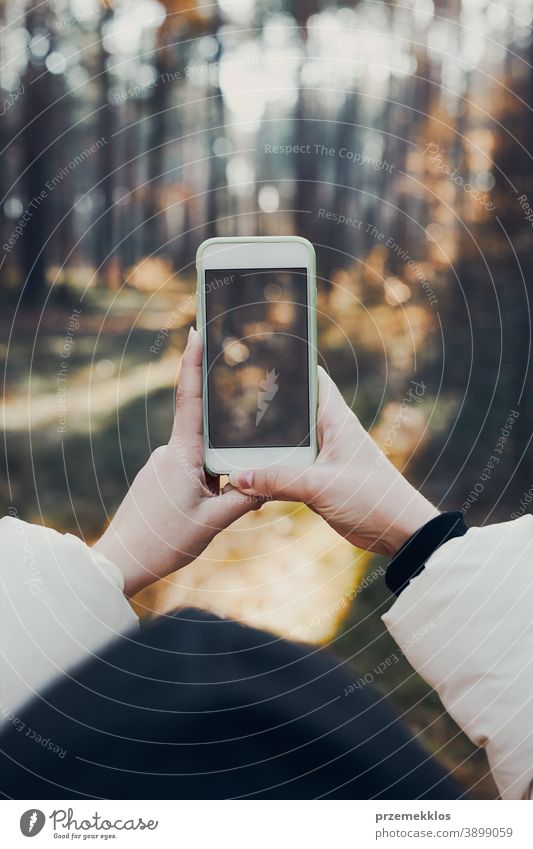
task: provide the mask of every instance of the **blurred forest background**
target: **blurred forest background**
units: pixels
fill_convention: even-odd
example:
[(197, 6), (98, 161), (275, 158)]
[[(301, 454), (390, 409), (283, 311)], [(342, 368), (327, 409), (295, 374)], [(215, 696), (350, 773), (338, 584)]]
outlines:
[[(530, 324), (533, 253), (532, 0), (390, 0), (221, 0), (211, 3), (175, 0), (5, 0), (0, 3), (0, 341), (3, 360), (2, 510), (95, 540), (151, 449), (167, 439), (173, 412), (173, 388), (188, 326), (194, 321), (195, 249), (205, 237), (230, 234), (301, 234), (316, 244), (319, 268), (319, 355), (359, 416), (391, 458), (440, 506), (465, 508), (470, 522), (504, 520), (527, 511), (532, 495)], [(204, 606), (297, 639), (325, 642), (349, 664), (355, 681), (364, 676), (391, 698), (426, 745), (478, 798), (496, 795), (482, 753), (476, 752), (404, 660), (385, 665), (395, 650), (378, 617), (391, 604), (380, 574), (384, 564), (339, 540), (309, 511), (301, 506), (269, 504), (221, 536), (196, 563), (136, 599), (137, 610), (145, 617), (186, 602)]]

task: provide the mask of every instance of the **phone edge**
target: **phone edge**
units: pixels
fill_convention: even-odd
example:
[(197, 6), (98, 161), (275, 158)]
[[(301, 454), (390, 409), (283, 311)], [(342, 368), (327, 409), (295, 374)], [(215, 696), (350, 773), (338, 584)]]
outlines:
[(318, 406), (318, 358), (316, 253), (313, 245), (306, 237), (294, 236), (274, 236), (256, 237), (214, 237), (204, 240), (198, 247), (196, 254), (196, 328), (202, 337), (202, 399), (203, 421), (204, 468), (211, 475), (227, 475), (230, 470), (217, 470), (209, 468), (207, 463), (208, 449), (208, 424), (207, 393), (205, 383), (205, 378), (207, 371), (207, 359), (205, 321), (205, 296), (200, 278), (202, 257), (205, 250), (210, 244), (247, 243), (259, 242), (278, 243), (296, 242), (304, 245), (310, 257), (309, 267), (312, 278), (309, 282), (308, 293), (309, 306), (308, 323), (309, 346), (311, 351), (310, 360), (311, 373), (309, 382), (310, 392), (310, 411), (311, 415), (310, 432), (310, 447), (315, 460), (318, 453), (317, 422)]

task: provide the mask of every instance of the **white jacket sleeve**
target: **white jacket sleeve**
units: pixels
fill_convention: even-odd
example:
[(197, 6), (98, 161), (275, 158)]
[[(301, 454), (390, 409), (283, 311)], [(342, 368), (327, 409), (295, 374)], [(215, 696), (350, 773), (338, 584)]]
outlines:
[(503, 799), (530, 798), (533, 778), (533, 517), (528, 515), (514, 521), (470, 530), (464, 536), (453, 539), (441, 546), (426, 563), (426, 567), (404, 590), (382, 620), (414, 668), (437, 691), (445, 708), (476, 745), (485, 747), (494, 777)]
[(41, 692), (52, 681), (105, 647), (116, 635), (136, 627), (138, 620), (123, 594), (123, 575), (116, 566), (76, 537), (5, 516), (0, 522), (0, 727), (13, 719), (20, 707), (37, 692)]

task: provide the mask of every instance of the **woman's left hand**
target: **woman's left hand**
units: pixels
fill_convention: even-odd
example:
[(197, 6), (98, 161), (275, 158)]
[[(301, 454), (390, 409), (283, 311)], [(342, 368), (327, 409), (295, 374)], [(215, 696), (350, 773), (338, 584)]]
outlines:
[(204, 466), (202, 383), (202, 342), (200, 334), (191, 328), (183, 357), (177, 393), (174, 425), (169, 443), (155, 450), (137, 476), (109, 526), (94, 547), (117, 565), (124, 574), (126, 595), (131, 596), (151, 583), (191, 562), (202, 552), (217, 533), (248, 512), (261, 506), (264, 499), (242, 494), (229, 484), (219, 493), (219, 478), (206, 475)]

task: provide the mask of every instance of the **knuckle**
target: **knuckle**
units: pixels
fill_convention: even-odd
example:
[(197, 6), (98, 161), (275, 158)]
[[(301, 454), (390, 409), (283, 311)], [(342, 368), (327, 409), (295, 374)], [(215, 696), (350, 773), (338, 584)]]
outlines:
[(264, 487), (262, 487), (266, 495), (270, 496), (274, 495), (277, 491), (279, 480), (279, 474), (278, 470), (274, 468), (270, 468), (265, 471), (264, 478)]
[(185, 401), (185, 394), (182, 388), (180, 387), (179, 386), (176, 392), (176, 408), (179, 408), (178, 409), (182, 407)]
[(155, 475), (156, 479), (160, 479), (163, 476), (168, 465), (168, 446), (160, 446), (152, 451), (148, 463), (144, 468), (148, 471), (149, 469)]
[(168, 455), (167, 454), (167, 446), (163, 445), (154, 449), (151, 455), (152, 460), (157, 463), (164, 461)]
[(307, 471), (302, 471), (299, 475), (297, 482), (299, 500), (304, 503), (308, 503), (311, 499), (310, 493), (309, 476)]

